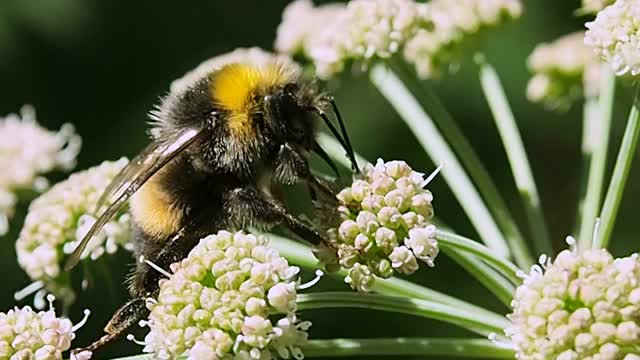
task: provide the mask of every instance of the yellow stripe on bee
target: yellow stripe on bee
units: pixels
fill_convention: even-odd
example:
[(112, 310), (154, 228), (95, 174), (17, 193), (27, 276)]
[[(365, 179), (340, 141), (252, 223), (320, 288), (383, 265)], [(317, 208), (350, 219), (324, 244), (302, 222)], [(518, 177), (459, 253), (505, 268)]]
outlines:
[(276, 86), (284, 84), (291, 80), (291, 75), (282, 65), (274, 63), (259, 67), (240, 63), (233, 63), (225, 66), (212, 74), (210, 93), (215, 104), (228, 111), (228, 126), (233, 132), (245, 134), (251, 131), (251, 116), (250, 112), (255, 103), (252, 97), (266, 95), (269, 90)]
[(130, 208), (135, 222), (145, 233), (154, 237), (163, 238), (171, 235), (178, 231), (182, 220), (183, 214), (181, 210), (175, 206), (175, 201), (167, 192), (163, 190), (156, 176), (163, 176), (159, 172), (139, 189), (132, 197), (130, 203)]

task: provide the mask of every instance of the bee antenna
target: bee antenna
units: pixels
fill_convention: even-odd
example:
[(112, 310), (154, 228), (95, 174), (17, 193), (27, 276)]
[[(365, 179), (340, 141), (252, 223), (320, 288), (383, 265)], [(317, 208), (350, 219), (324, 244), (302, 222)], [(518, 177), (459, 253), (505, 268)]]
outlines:
[(340, 177), (340, 175), (337, 167), (325, 151), (318, 143), (314, 141), (312, 151), (317, 154), (320, 158), (324, 160), (335, 173), (337, 177)]
[(333, 111), (338, 121), (346, 145), (346, 149), (352, 163), (353, 169), (356, 173), (360, 174), (360, 170), (358, 166), (357, 162), (355, 158), (355, 154), (352, 147), (349, 136), (340, 113), (334, 99), (332, 97), (330, 101)]
[[(346, 154), (350, 161), (352, 165), (353, 169), (360, 173), (359, 169), (356, 162), (355, 157), (351, 148), (347, 145), (345, 141), (339, 133), (337, 129), (322, 110), (315, 108), (311, 109), (322, 118), (327, 126), (346, 152)], [(340, 121), (341, 125), (342, 123), (341, 119)], [(344, 126), (341, 127), (344, 129)]]
[(327, 116), (322, 110), (314, 108), (310, 109), (315, 113), (322, 118), (325, 123), (330, 130), (333, 135), (338, 141), (343, 148), (348, 151), (348, 148), (345, 143), (343, 139), (339, 133), (337, 129)]

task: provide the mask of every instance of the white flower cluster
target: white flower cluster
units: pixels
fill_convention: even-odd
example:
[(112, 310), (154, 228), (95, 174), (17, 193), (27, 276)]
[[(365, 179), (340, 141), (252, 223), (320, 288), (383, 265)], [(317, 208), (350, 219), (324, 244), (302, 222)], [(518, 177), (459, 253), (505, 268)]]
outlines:
[(600, 78), (601, 64), (596, 54), (584, 44), (584, 32), (575, 32), (564, 36), (550, 43), (544, 43), (537, 46), (528, 59), (528, 68), (535, 74), (530, 80), (527, 87), (527, 97), (534, 102), (542, 102), (552, 108), (567, 108), (573, 100), (585, 96), (590, 97), (598, 95)]
[(571, 360), (640, 360), (640, 350), (637, 346), (640, 342), (640, 260), (637, 254), (616, 260), (604, 249), (580, 251), (563, 250), (553, 262), (541, 258), (541, 266), (534, 266), (522, 285), (518, 287), (512, 304), (514, 312), (508, 316), (514, 325), (506, 331), (515, 346), (518, 360), (544, 360), (548, 359)]
[[(335, 3), (314, 8), (308, 0), (296, 0), (285, 9), (282, 23), (279, 28), (276, 41), (276, 50), (296, 53), (302, 48), (306, 56), (312, 60), (316, 68), (317, 75), (322, 78), (328, 78), (342, 71), (347, 61), (355, 61), (365, 65), (375, 58), (389, 58), (397, 52), (408, 38), (413, 35), (422, 21), (420, 8), (425, 7), (412, 0), (352, 0), (344, 7)], [(300, 24), (313, 24), (313, 27)], [(298, 44), (302, 38), (303, 45)]]
[(314, 7), (312, 0), (296, 0), (286, 7), (282, 15), (282, 21), (277, 30), (277, 36), (274, 46), (275, 50), (282, 53), (293, 54), (303, 53), (309, 57), (316, 41), (322, 39), (321, 32), (343, 12), (345, 5), (341, 3), (331, 3)]
[(285, 9), (282, 22), (277, 33), (276, 50), (292, 54), (301, 52), (313, 61), (318, 77), (328, 78), (342, 71), (347, 62), (352, 61), (366, 65), (374, 59), (387, 59), (399, 53), (404, 53), (404, 59), (415, 65), (420, 77), (428, 78), (455, 59), (456, 49), (465, 36), (476, 33), (483, 27), (496, 25), (506, 18), (518, 17), (521, 12), (520, 0), (433, 0), (427, 3), (419, 3), (413, 0), (352, 0), (344, 7), (333, 3), (314, 8), (310, 0), (296, 0)]
[(345, 280), (351, 287), (360, 291), (369, 291), (375, 276), (388, 278), (396, 271), (403, 274), (411, 274), (418, 269), (418, 259), (432, 267), (439, 250), (435, 236), (435, 227), (427, 221), (433, 216), (432, 195), (428, 190), (423, 189), (425, 181), (422, 174), (414, 171), (403, 161), (392, 161), (384, 163), (380, 158), (375, 166), (369, 164), (363, 169), (362, 178), (355, 180), (351, 186), (341, 191), (337, 196), (340, 204), (338, 208), (342, 221), (338, 228), (328, 231), (331, 244), (337, 251), (337, 262), (341, 266), (350, 270)]
[(586, 23), (587, 29), (584, 42), (595, 49), (599, 56), (609, 63), (618, 75), (629, 73), (633, 76), (640, 74), (640, 2), (633, 0), (618, 0), (613, 4), (607, 7), (598, 13), (594, 21)]
[[(0, 313), (0, 359), (19, 360), (27, 359), (42, 360), (63, 360), (62, 353), (70, 348), (71, 342), (75, 337), (75, 333), (85, 322), (89, 314), (88, 310), (85, 311), (85, 318), (75, 326), (69, 319), (56, 317), (55, 311), (52, 304), (54, 298), (50, 297), (50, 309), (46, 311), (35, 312), (28, 306), (11, 310), (6, 313)], [(84, 352), (77, 355), (75, 359), (89, 359), (92, 353)]]
[[(23, 227), (16, 244), (19, 265), (23, 268), (32, 280), (45, 282), (46, 286), (57, 281), (61, 271), (62, 254), (70, 254), (87, 231), (94, 219), (89, 214), (93, 214), (99, 198), (109, 183), (127, 163), (127, 159), (123, 158), (115, 162), (105, 162), (95, 167), (72, 174), (68, 179), (57, 184), (32, 202)], [(93, 261), (103, 254), (115, 252), (120, 245), (130, 249), (129, 241), (130, 237), (130, 216), (122, 210), (113, 220), (106, 224), (104, 228), (92, 238), (83, 255), (82, 259), (90, 257)], [(51, 284), (50, 291), (57, 287)]]
[(8, 232), (8, 221), (12, 217), (17, 199), (16, 191), (30, 189), (41, 191), (48, 187), (48, 181), (42, 175), (55, 169), (69, 170), (75, 166), (75, 160), (81, 145), (81, 138), (76, 134), (72, 125), (64, 124), (58, 132), (52, 132), (41, 127), (36, 121), (35, 111), (31, 106), (26, 106), (21, 109), (21, 114), (11, 114), (5, 117), (0, 117), (0, 167), (1, 171), (0, 176), (0, 236)]
[(585, 14), (595, 14), (616, 1), (614, 0), (582, 0), (582, 6), (580, 11)]
[(310, 322), (300, 322), (295, 315), (296, 308), (297, 278), (300, 269), (291, 265), (275, 250), (267, 247), (265, 239), (241, 232), (233, 233), (222, 231), (201, 240), (186, 259), (171, 266), (172, 274), (170, 278), (161, 280), (158, 298), (147, 303), (151, 312), (147, 323), (151, 330), (145, 339), (145, 352), (150, 352), (160, 359), (174, 359), (183, 354), (194, 360), (223, 359), (240, 359), (303, 358), (300, 346), (306, 342)]
[(177, 93), (181, 92), (196, 81), (212, 71), (222, 67), (227, 64), (234, 63), (239, 63), (255, 65), (260, 67), (271, 64), (281, 64), (285, 65), (287, 69), (295, 71), (301, 71), (300, 67), (288, 56), (283, 54), (276, 54), (269, 52), (257, 47), (239, 48), (227, 53), (213, 57), (203, 62), (180, 78), (173, 81), (170, 86), (171, 92)]
[(414, 64), (417, 73), (422, 79), (432, 78), (448, 67), (456, 65), (459, 59), (463, 41), (477, 33), (483, 28), (496, 26), (505, 20), (520, 17), (522, 10), (522, 3), (518, 0), (431, 0), (425, 7), (423, 16), (430, 25), (420, 29), (407, 43), (404, 50), (404, 57), (410, 63)]
[[(315, 64), (317, 76), (327, 78), (343, 70), (347, 61), (355, 61), (365, 65), (375, 58), (389, 58), (397, 52), (408, 38), (412, 36), (420, 25), (422, 19), (419, 15), (423, 6), (412, 0), (353, 0), (343, 7), (333, 4), (315, 8), (307, 2), (307, 6), (299, 3), (306, 0), (298, 0), (290, 5), (285, 11), (284, 22), (280, 27), (276, 41), (278, 50), (287, 50), (295, 52), (301, 48), (293, 43), (285, 45), (288, 40), (303, 38), (305, 42), (302, 47), (305, 53)], [(315, 28), (298, 25), (303, 23), (318, 24)]]

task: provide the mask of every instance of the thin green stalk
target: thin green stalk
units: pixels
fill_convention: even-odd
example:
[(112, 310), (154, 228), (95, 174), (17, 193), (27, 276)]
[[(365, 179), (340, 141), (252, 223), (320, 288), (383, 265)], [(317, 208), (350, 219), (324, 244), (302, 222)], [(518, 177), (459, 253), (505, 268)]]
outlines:
[(591, 131), (593, 144), (593, 152), (590, 165), (587, 184), (583, 206), (582, 216), (578, 238), (579, 247), (585, 249), (592, 247), (593, 238), (592, 235), (594, 230), (596, 218), (600, 210), (609, 141), (615, 90), (615, 75), (610, 69), (608, 64), (603, 64), (601, 71), (603, 78), (601, 79), (598, 103), (598, 118), (592, 125)]
[(441, 338), (373, 338), (371, 339), (345, 339), (311, 340), (303, 346), (304, 357), (324, 357), (371, 356), (416, 356), (420, 357), (435, 356), (501, 359), (514, 359), (514, 350), (502, 348), (485, 339)]
[(505, 258), (495, 254), (491, 249), (477, 242), (455, 234), (439, 230), (437, 230), (436, 235), (439, 245), (442, 249), (449, 248), (455, 251), (462, 251), (469, 254), (475, 255), (497, 270), (514, 284), (518, 285), (523, 281), (516, 275), (520, 270), (518, 267)]
[(481, 61), (479, 74), (482, 88), (492, 113), (509, 161), (517, 188), (523, 200), (528, 217), (531, 233), (536, 252), (550, 254), (552, 250), (539, 196), (535, 182), (518, 127), (497, 73), (491, 65)]
[(446, 322), (474, 331), (481, 329), (487, 333), (501, 334), (510, 323), (505, 317), (497, 319), (474, 312), (460, 309), (449, 305), (427, 300), (406, 297), (392, 296), (370, 293), (346, 292), (320, 292), (298, 295), (296, 302), (299, 310), (338, 308), (358, 308), (407, 314)]
[(373, 66), (370, 72), (370, 79), (380, 92), (390, 103), (413, 132), (425, 150), (435, 163), (444, 165), (442, 174), (470, 220), (480, 235), (483, 241), (498, 254), (505, 257), (509, 256), (509, 248), (503, 235), (500, 231), (485, 204), (457, 159), (455, 155), (438, 130), (430, 117), (421, 107), (415, 98), (396, 75), (382, 64), (378, 64)]
[(531, 255), (526, 243), (505, 202), (482, 162), (469, 142), (428, 81), (417, 80), (413, 71), (408, 71), (404, 63), (392, 63), (392, 68), (397, 71), (402, 80), (409, 86), (418, 90), (420, 96), (418, 100), (422, 103), (423, 107), (435, 122), (446, 140), (450, 144), (481, 195), (499, 227), (504, 235), (516, 262), (521, 268), (529, 268), (535, 262)]
[(598, 236), (594, 239), (593, 248), (607, 248), (615, 222), (626, 183), (633, 159), (635, 155), (638, 141), (638, 135), (640, 131), (640, 113), (638, 107), (640, 85), (636, 91), (632, 107), (619, 152), (616, 161), (611, 180), (606, 194), (601, 216), (601, 224)]
[(451, 248), (446, 247), (442, 250), (447, 256), (451, 258), (462, 267), (486, 288), (490, 291), (505, 305), (509, 308), (515, 292), (515, 286), (510, 282), (485, 263), (472, 256), (455, 250)]
[(576, 227), (574, 233), (578, 234), (578, 248), (591, 248), (591, 237), (583, 238), (579, 231), (582, 231), (582, 219), (584, 215), (584, 210), (587, 194), (587, 186), (588, 176), (593, 158), (594, 151), (598, 142), (599, 132), (599, 123), (600, 113), (598, 97), (590, 96), (585, 99), (583, 107), (583, 114), (582, 137), (581, 143), (582, 161), (580, 181), (580, 194), (578, 206), (578, 213), (576, 219)]
[[(411, 282), (397, 278), (393, 277), (386, 279), (376, 279), (372, 288), (372, 291), (388, 295), (412, 297), (436, 302), (449, 305), (467, 311), (481, 313), (485, 316), (492, 317), (497, 320), (502, 318), (502, 316), (478, 306), (469, 303), (459, 299)], [(274, 234), (265, 234), (269, 239), (269, 244), (292, 263), (310, 270), (314, 270), (318, 268), (318, 261), (313, 255), (309, 246), (300, 243)], [(334, 274), (342, 280), (348, 273), (343, 269)]]
[[(344, 338), (320, 340), (309, 340), (302, 348), (305, 358), (315, 358), (363, 356), (416, 356), (420, 357), (429, 356), (450, 356), (471, 358), (514, 359), (514, 350), (499, 347), (490, 340), (482, 339), (450, 338), (407, 338), (400, 337), (396, 338)], [(136, 355), (112, 360), (152, 360), (152, 355)]]

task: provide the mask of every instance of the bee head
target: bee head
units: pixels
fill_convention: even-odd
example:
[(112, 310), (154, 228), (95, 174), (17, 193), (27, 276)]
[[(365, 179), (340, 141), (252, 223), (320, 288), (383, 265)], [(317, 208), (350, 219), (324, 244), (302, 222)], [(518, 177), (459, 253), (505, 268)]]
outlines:
[(290, 82), (281, 86), (276, 87), (273, 91), (263, 97), (266, 117), (273, 123), (273, 126), (278, 128), (283, 141), (296, 144), (308, 149), (314, 141), (314, 129), (315, 117), (311, 111), (312, 106), (305, 103), (304, 98), (303, 90), (300, 85), (294, 82)]

